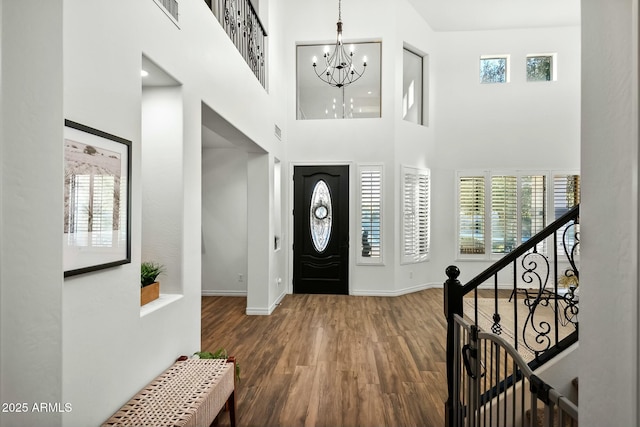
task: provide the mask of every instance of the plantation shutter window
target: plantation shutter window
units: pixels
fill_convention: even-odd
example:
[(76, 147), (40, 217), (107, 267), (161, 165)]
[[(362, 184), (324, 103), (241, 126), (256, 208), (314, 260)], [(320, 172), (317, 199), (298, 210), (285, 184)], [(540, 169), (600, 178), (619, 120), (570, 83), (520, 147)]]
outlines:
[[(558, 219), (576, 205), (580, 203), (580, 176), (573, 174), (557, 174), (553, 176), (553, 198), (554, 218)], [(566, 226), (558, 230), (557, 235), (557, 243), (558, 253), (563, 252), (563, 237)], [(568, 234), (566, 242), (568, 246), (573, 247), (575, 243), (575, 235)], [(579, 225), (574, 231), (579, 233)]]
[(460, 254), (485, 254), (485, 176), (464, 176), (459, 178), (459, 250)]
[[(547, 223), (546, 218), (546, 202), (547, 198), (546, 191), (546, 175), (526, 175), (521, 177), (520, 188), (520, 243), (524, 243), (537, 233), (543, 230)], [(546, 242), (541, 242), (537, 247), (538, 252), (546, 252)]]
[(428, 170), (408, 167), (402, 167), (402, 174), (402, 263), (415, 263), (427, 260), (429, 250), (430, 190), (430, 179)]
[[(491, 255), (500, 256), (509, 253), (544, 229), (549, 224), (549, 216), (552, 220), (558, 218), (579, 202), (580, 175), (573, 175), (546, 173), (495, 173), (485, 171), (481, 173), (458, 173), (458, 253), (462, 256), (484, 259), (490, 259)], [(543, 253), (547, 253), (547, 240), (537, 244), (536, 251)], [(548, 209), (555, 209), (552, 214)], [(562, 236), (557, 241), (561, 242)]]
[(554, 202), (554, 215), (555, 219), (558, 219), (576, 205), (580, 203), (580, 175), (557, 174), (553, 176)]
[(517, 246), (518, 224), (517, 176), (492, 176), (491, 181), (491, 231), (492, 253), (497, 253), (502, 254), (511, 252)]
[(362, 165), (359, 167), (360, 189), (360, 243), (358, 257), (359, 262), (365, 264), (378, 264), (382, 263), (382, 165)]

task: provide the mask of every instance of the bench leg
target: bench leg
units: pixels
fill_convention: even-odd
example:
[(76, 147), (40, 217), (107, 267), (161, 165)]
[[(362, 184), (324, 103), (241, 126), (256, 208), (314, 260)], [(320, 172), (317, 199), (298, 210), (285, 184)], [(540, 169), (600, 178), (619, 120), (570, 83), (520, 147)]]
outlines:
[(235, 390), (234, 390), (229, 397), (228, 401), (229, 411), (230, 421), (230, 425), (231, 427), (235, 427), (236, 425), (236, 409), (235, 394)]
[(223, 412), (229, 411), (230, 427), (235, 427), (236, 425), (235, 413), (236, 411), (235, 396), (235, 392), (236, 391), (232, 392), (224, 406), (211, 423), (209, 427), (214, 427), (219, 425), (220, 417)]

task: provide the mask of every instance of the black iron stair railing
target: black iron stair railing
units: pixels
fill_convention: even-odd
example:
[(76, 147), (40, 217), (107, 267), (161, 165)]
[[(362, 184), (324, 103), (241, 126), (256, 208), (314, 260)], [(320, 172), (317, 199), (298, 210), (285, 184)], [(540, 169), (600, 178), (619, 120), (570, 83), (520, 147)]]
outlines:
[(267, 62), (266, 41), (267, 33), (250, 0), (204, 0), (207, 5), (212, 11), (258, 80), (266, 89), (266, 78)]
[[(579, 302), (577, 293), (579, 274), (577, 263), (580, 242), (579, 227), (579, 204), (464, 285), (458, 279), (460, 271), (455, 265), (446, 268), (447, 279), (444, 284), (444, 310), (447, 321), (447, 365), (448, 399), (446, 403), (446, 426), (452, 427), (454, 390), (454, 355), (459, 349), (454, 337), (454, 315), (464, 316), (464, 296), (473, 292), (473, 307), (472, 320), (478, 328), (478, 287), (493, 279), (488, 292), (492, 294), (494, 311), (489, 329), (498, 336), (506, 329), (513, 331), (512, 336), (516, 350), (529, 353), (532, 359), (528, 366), (535, 369), (578, 340), (578, 320)], [(500, 293), (498, 275), (507, 268), (513, 281), (509, 300), (513, 310), (513, 324), (505, 325), (498, 302)], [(518, 325), (518, 302), (524, 302), (522, 309), (526, 317), (523, 325)], [(540, 247), (553, 247), (547, 254), (538, 252)], [(547, 312), (544, 318), (539, 314), (545, 307)], [(548, 319), (548, 313), (553, 313), (553, 319)], [(559, 332), (562, 327), (565, 332), (563, 337)], [(559, 250), (559, 240), (563, 251)]]

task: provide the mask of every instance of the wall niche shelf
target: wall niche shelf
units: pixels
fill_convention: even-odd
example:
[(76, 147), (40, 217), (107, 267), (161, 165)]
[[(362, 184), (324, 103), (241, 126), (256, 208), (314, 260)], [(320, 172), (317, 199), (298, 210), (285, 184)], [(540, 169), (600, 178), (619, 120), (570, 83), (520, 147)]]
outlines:
[(166, 306), (170, 305), (170, 304), (183, 298), (183, 294), (162, 294), (161, 292), (159, 298), (144, 305), (140, 307), (140, 316), (141, 318)]

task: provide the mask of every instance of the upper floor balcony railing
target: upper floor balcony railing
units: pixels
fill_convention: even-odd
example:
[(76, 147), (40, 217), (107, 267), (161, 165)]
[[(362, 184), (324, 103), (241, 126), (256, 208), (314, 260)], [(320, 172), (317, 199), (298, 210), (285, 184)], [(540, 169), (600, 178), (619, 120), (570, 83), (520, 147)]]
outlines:
[(266, 41), (267, 33), (254, 8), (250, 0), (204, 0), (212, 11), (242, 56), (262, 85), (266, 89), (266, 66), (267, 62), (266, 51)]

